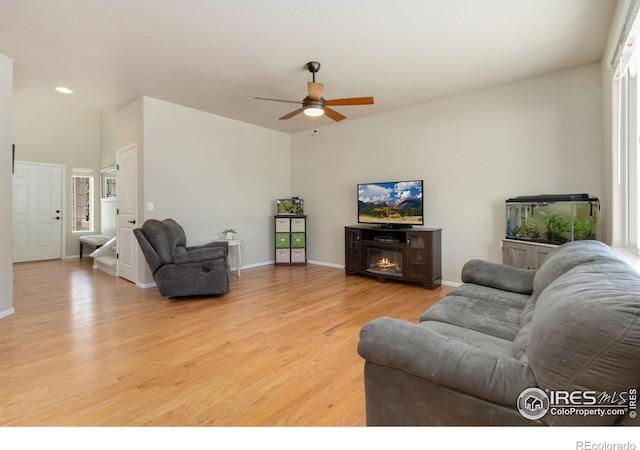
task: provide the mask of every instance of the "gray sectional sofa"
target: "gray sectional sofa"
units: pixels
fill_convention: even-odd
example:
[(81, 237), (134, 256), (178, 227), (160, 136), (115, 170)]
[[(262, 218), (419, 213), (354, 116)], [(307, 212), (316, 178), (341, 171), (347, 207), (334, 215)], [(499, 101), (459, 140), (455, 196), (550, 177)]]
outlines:
[(462, 284), (424, 312), (417, 323), (391, 318), (380, 318), (363, 325), (358, 351), (364, 361), (367, 426), (409, 425), (640, 425), (640, 419), (635, 417), (635, 396), (640, 386), (640, 275), (599, 241), (577, 241), (561, 245), (536, 272), (478, 260), (469, 261), (462, 269)]

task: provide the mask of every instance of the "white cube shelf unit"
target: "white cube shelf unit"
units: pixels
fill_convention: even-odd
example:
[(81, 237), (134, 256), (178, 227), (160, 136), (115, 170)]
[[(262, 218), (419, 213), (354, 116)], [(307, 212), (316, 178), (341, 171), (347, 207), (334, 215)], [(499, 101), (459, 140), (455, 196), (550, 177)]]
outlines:
[(278, 215), (274, 216), (275, 220), (275, 265), (306, 265), (307, 261), (306, 246), (307, 248), (306, 215), (295, 215), (287, 214), (285, 215)]

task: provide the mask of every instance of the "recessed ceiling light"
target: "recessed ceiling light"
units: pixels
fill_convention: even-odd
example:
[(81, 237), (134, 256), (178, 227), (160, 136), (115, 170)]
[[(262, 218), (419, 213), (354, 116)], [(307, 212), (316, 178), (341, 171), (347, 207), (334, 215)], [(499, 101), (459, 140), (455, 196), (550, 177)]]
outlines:
[(70, 94), (74, 92), (70, 89), (65, 87), (56, 87), (56, 91), (61, 92), (59, 93)]

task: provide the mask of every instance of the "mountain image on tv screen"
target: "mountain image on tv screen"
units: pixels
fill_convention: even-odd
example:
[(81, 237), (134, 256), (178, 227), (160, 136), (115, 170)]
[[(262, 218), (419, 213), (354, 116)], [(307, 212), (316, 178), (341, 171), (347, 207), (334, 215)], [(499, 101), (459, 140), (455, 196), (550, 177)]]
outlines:
[(420, 179), (413, 181), (404, 181), (358, 184), (358, 223), (405, 225), (423, 225), (423, 183)]

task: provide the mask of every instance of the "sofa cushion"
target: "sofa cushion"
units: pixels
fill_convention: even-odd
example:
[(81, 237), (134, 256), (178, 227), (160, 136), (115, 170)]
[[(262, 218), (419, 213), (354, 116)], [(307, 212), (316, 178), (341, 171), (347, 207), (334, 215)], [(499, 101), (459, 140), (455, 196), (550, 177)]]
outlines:
[(614, 255), (607, 245), (601, 242), (593, 240), (583, 240), (570, 242), (562, 245), (547, 257), (541, 266), (536, 272), (533, 281), (533, 292), (531, 297), (524, 309), (521, 321), (521, 326), (524, 327), (531, 319), (537, 299), (547, 286), (560, 276), (577, 266), (590, 261), (603, 261), (608, 259)]
[(601, 242), (592, 240), (569, 242), (561, 246), (548, 256), (542, 265), (535, 274), (533, 286), (533, 294), (523, 309), (521, 320), (521, 328), (514, 341), (514, 353), (518, 359), (526, 358), (526, 353), (532, 326), (530, 325), (539, 295), (556, 279), (579, 265), (590, 262), (606, 261), (617, 258), (610, 248)]
[[(640, 282), (640, 276), (628, 265), (611, 254), (606, 260), (584, 262), (568, 271), (549, 284), (539, 296), (532, 319), (527, 354), (529, 364), (541, 389), (573, 391), (591, 390), (609, 393), (627, 391), (631, 388), (637, 388), (640, 383)], [(618, 418), (614, 416), (580, 418), (584, 424), (595, 425), (614, 423)], [(547, 419), (549, 423), (561, 425), (575, 422), (576, 417), (551, 415)], [(591, 252), (600, 260), (599, 252)]]
[(544, 289), (552, 282), (559, 277), (573, 268), (587, 262), (606, 260), (612, 256), (613, 252), (602, 242), (590, 240), (568, 242), (562, 245), (547, 257), (535, 274), (533, 282), (533, 296), (539, 296)]
[(515, 307), (522, 309), (530, 298), (530, 295), (516, 293), (514, 292), (503, 291), (503, 290), (471, 283), (464, 283), (455, 289), (448, 292), (446, 296), (455, 296), (472, 298), (486, 300), (499, 304)]
[(506, 292), (498, 289), (466, 283), (461, 286), (425, 311), (420, 318), (420, 322), (427, 321), (433, 321), (447, 323), (511, 341), (515, 338), (520, 328), (520, 319), (522, 312), (522, 308), (528, 296)]

